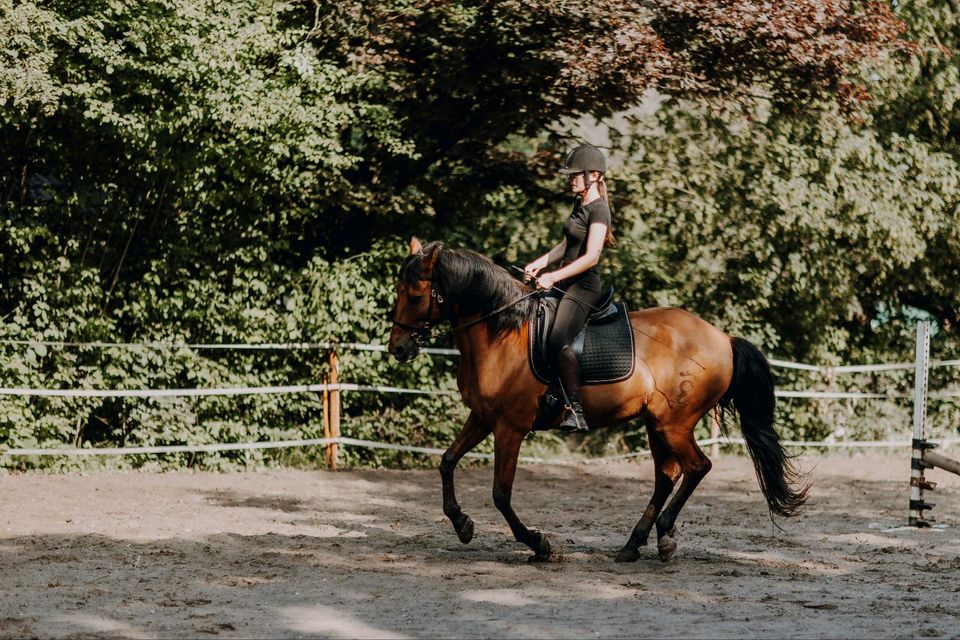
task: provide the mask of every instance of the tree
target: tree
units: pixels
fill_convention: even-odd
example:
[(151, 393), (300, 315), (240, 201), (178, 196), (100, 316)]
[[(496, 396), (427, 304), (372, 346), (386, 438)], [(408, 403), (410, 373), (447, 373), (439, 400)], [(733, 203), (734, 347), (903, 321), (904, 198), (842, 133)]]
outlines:
[[(903, 25), (885, 4), (837, 2), (770, 3), (709, 1), (475, 2), (397, 0), (391, 3), (152, 1), (122, 4), (111, 0), (0, 2), (0, 34), (10, 45), (0, 51), (0, 207), (0, 336), (65, 339), (216, 341), (375, 338), (389, 297), (394, 236), (418, 232), (514, 260), (539, 248), (565, 199), (552, 182), (558, 156), (570, 142), (570, 118), (626, 113), (654, 89), (688, 111), (660, 114), (667, 133), (648, 149), (631, 133), (617, 141), (638, 173), (681, 163), (694, 197), (676, 199), (678, 181), (659, 171), (649, 184), (622, 176), (616, 207), (636, 228), (623, 227), (622, 273), (643, 276), (644, 290), (628, 293), (637, 304), (649, 299), (686, 301), (708, 315), (716, 310), (695, 294), (706, 289), (740, 326), (797, 354), (819, 354), (853, 335), (847, 315), (821, 341), (814, 332), (839, 308), (857, 301), (866, 309), (888, 300), (890, 270), (916, 268), (916, 246), (875, 257), (864, 247), (879, 239), (914, 240), (909, 229), (847, 229), (803, 258), (819, 270), (804, 277), (789, 247), (765, 243), (763, 234), (781, 234), (800, 247), (847, 200), (832, 190), (825, 206), (791, 221), (792, 209), (820, 204), (822, 183), (857, 170), (921, 181), (925, 194), (952, 188), (940, 157), (908, 136), (855, 131), (847, 122), (872, 117), (862, 105), (868, 82), (858, 80), (859, 62), (873, 57), (882, 69), (913, 47), (900, 38)], [(187, 438), (275, 437), (282, 428), (304, 423), (306, 406), (291, 399), (239, 406), (218, 402), (159, 406), (125, 403), (47, 404), (4, 398), (0, 404), (0, 430), (14, 441), (177, 442)], [(265, 377), (316, 379), (323, 366), (308, 358), (177, 353), (160, 362), (145, 354), (75, 354), (37, 349), (7, 354), (6, 384), (125, 385), (190, 386), (200, 380), (244, 383)], [(854, 247), (845, 268), (856, 272), (856, 259), (873, 266), (852, 286), (833, 289), (820, 282), (833, 241)], [(358, 374), (385, 381), (449, 380), (449, 372), (400, 371), (372, 358), (357, 360)], [(348, 408), (358, 420), (395, 411), (423, 416), (434, 410), (401, 398), (392, 404), (358, 399)], [(859, 207), (918, 209), (906, 196), (883, 188), (876, 204), (865, 191), (848, 198)], [(792, 317), (784, 310), (796, 299), (771, 291), (770, 264), (803, 296), (804, 307)], [(711, 254), (727, 272), (697, 273), (689, 264), (690, 257)], [(684, 216), (702, 225), (685, 239), (669, 235)], [(863, 139), (871, 152), (856, 158), (846, 141)], [(714, 153), (709, 162), (684, 144), (706, 144)], [(834, 135), (818, 154), (810, 150), (824, 130)], [(650, 255), (632, 251), (639, 238), (657, 248)], [(762, 120), (763, 128), (744, 125), (742, 114)], [(356, 286), (334, 291), (334, 281)], [(663, 213), (639, 216), (647, 206)]]

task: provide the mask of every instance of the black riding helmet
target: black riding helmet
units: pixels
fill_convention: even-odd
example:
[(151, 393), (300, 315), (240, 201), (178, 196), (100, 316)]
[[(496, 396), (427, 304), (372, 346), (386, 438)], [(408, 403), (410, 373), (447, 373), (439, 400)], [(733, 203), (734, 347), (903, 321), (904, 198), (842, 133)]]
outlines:
[(597, 148), (592, 145), (584, 144), (573, 148), (567, 155), (562, 168), (560, 170), (560, 174), (573, 174), (592, 171), (596, 171), (604, 174), (606, 170), (606, 162), (603, 153)]

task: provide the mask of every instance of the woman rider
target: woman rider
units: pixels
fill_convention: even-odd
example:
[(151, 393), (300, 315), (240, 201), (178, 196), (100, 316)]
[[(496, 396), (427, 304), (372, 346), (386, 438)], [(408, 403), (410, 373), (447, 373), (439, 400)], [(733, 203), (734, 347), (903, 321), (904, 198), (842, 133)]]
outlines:
[[(586, 144), (574, 148), (567, 156), (560, 172), (568, 175), (570, 189), (575, 195), (573, 210), (563, 227), (563, 239), (547, 253), (527, 265), (524, 270), (527, 278), (537, 277), (538, 287), (561, 296), (548, 342), (548, 355), (556, 372), (567, 402), (560, 428), (566, 431), (587, 430), (580, 398), (580, 368), (571, 344), (586, 322), (586, 317), (601, 296), (602, 283), (595, 269), (605, 244), (612, 244), (611, 217), (603, 175), (606, 169), (605, 157), (601, 151), (592, 145)], [(542, 396), (533, 429), (548, 429), (556, 414), (551, 408), (550, 390)], [(542, 270), (559, 261), (559, 269), (538, 275)]]

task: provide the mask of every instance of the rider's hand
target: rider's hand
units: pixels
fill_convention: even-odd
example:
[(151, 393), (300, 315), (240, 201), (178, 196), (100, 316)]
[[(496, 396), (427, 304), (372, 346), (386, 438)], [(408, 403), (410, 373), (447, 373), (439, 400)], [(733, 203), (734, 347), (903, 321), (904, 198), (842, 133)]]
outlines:
[(539, 260), (534, 262), (530, 263), (524, 267), (524, 283), (535, 279), (538, 273), (543, 269), (544, 265), (539, 264)]
[(545, 290), (549, 290), (555, 285), (556, 281), (552, 273), (548, 273), (541, 276), (537, 279), (537, 283), (538, 287)]

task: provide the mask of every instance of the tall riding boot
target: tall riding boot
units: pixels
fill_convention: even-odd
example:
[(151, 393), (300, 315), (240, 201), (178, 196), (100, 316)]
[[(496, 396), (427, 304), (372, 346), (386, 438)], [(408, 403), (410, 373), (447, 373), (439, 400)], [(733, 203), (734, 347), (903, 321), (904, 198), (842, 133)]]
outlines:
[(567, 404), (559, 428), (567, 432), (584, 431), (588, 430), (588, 426), (584, 417), (580, 394), (580, 367), (575, 354), (570, 346), (563, 346), (560, 351), (557, 358), (557, 363), (561, 385), (566, 397)]

